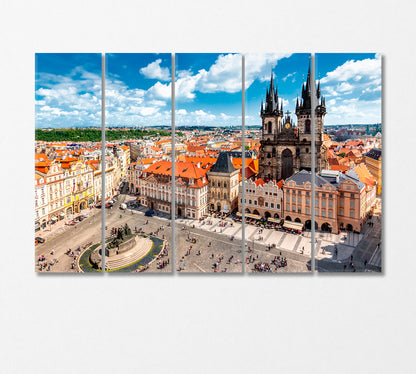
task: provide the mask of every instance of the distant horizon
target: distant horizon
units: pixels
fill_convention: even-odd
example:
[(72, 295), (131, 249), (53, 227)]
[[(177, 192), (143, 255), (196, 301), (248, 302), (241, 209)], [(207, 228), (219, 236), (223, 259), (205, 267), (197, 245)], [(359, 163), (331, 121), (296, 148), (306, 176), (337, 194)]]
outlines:
[[(104, 127), (107, 129), (131, 129), (144, 130), (148, 128), (171, 128), (170, 124), (166, 125), (145, 125), (147, 126), (139, 125), (113, 125)], [(56, 130), (79, 129), (101, 129), (101, 126), (92, 125), (90, 126), (86, 125), (84, 126), (56, 127), (46, 127), (36, 128), (36, 130)], [(177, 125), (176, 128), (241, 128), (241, 124), (239, 125)], [(383, 125), (380, 121), (375, 123), (359, 123), (337, 124), (324, 124), (324, 127), (349, 126), (372, 126)], [(246, 125), (245, 128), (253, 127), (257, 127), (261, 128), (261, 124), (257, 125)]]

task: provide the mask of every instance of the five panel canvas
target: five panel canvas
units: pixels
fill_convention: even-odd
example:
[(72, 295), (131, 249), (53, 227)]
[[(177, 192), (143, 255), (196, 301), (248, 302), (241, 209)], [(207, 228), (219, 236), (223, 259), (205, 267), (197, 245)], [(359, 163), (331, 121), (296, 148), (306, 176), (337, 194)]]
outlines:
[(128, 273), (241, 273), (382, 272), (381, 239), (382, 134), (381, 117), (381, 55), (373, 53), (284, 53), (243, 54), (236, 53), (122, 54), (63, 54), (36, 54), (35, 99), (35, 272), (101, 273), (103, 269), (111, 274)]

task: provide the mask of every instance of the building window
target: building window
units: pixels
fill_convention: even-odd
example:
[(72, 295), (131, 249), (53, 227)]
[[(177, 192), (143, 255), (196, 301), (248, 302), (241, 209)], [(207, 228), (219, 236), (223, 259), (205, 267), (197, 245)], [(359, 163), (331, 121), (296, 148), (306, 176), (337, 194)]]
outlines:
[(350, 214), (350, 218), (354, 218), (354, 211), (351, 211)]
[(315, 201), (315, 205), (318, 206), (319, 206), (319, 201), (317, 198)]
[(355, 198), (355, 194), (352, 193), (351, 196), (351, 198)]
[(274, 203), (271, 203), (270, 206), (272, 208), (274, 208)]
[(309, 208), (306, 208), (306, 214), (309, 215), (310, 213), (310, 212)]
[(323, 209), (322, 212), (322, 217), (326, 217), (326, 213)]
[(298, 210), (298, 214), (301, 214), (301, 208), (299, 206)]
[(307, 197), (306, 202), (306, 204), (309, 205), (310, 203), (309, 199)]
[(276, 209), (280, 210), (280, 204), (276, 204)]
[(328, 212), (328, 217), (331, 218), (333, 218), (333, 212), (331, 211)]
[(298, 203), (301, 203), (302, 200), (301, 197), (298, 197)]
[(354, 208), (355, 204), (355, 201), (353, 200), (351, 201), (350, 202), (350, 207), (353, 208)]
[(287, 203), (286, 210), (287, 211), (289, 212), (290, 210), (290, 207)]
[(315, 209), (315, 216), (319, 216), (319, 210), (317, 209)]
[(340, 206), (344, 206), (344, 200), (342, 199), (340, 199)]
[(292, 207), (292, 212), (295, 212), (295, 206)]
[(257, 200), (254, 200), (254, 205), (257, 205)]
[(296, 202), (296, 198), (294, 195), (292, 198), (292, 202), (295, 203)]
[(329, 194), (329, 198), (332, 199), (333, 198), (332, 194)]
[(290, 198), (287, 194), (286, 198), (286, 202), (289, 202), (290, 200)]
[(326, 207), (326, 201), (324, 200), (322, 200), (322, 207)]
[(252, 204), (252, 200), (250, 198), (249, 203), (250, 204)]
[(333, 203), (331, 199), (329, 202), (329, 207), (332, 208), (333, 207)]
[(344, 209), (340, 209), (340, 216), (344, 216)]
[(268, 207), (268, 202), (265, 202), (265, 207)]

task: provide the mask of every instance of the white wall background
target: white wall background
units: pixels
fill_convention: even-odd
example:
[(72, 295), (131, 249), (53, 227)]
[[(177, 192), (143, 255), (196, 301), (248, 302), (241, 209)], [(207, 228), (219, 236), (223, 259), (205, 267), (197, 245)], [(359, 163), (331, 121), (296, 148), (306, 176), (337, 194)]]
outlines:
[[(57, 6), (55, 1), (2, 1), (0, 7), (0, 122), (1, 201), (0, 280), (0, 372), (5, 373), (259, 373), (414, 373), (416, 296), (415, 285), (416, 246), (412, 231), (415, 203), (412, 185), (414, 178), (414, 90), (416, 83), (414, 6), (411, 1), (323, 1), (319, 3), (303, 0), (282, 2), (261, 0), (161, 1), (73, 1)], [(91, 277), (83, 276), (38, 276), (33, 271), (33, 152), (34, 126), (34, 52), (167, 52), (256, 52), (279, 51), (308, 52), (382, 52), (384, 56), (384, 162), (385, 274), (376, 276), (346, 275), (244, 277), (158, 276)]]

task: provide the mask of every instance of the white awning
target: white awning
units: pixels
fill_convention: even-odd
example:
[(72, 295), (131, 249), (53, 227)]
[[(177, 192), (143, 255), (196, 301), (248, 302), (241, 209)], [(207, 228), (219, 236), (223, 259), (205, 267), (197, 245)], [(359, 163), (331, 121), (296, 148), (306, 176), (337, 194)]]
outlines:
[(268, 220), (268, 222), (279, 223), (281, 222), (281, 219), (269, 217)]
[(250, 218), (258, 220), (262, 218), (260, 215), (253, 214), (249, 213), (246, 213), (245, 216), (246, 218)]
[(301, 223), (289, 221), (285, 220), (283, 226), (284, 228), (296, 230), (301, 231), (303, 230), (303, 224)]

